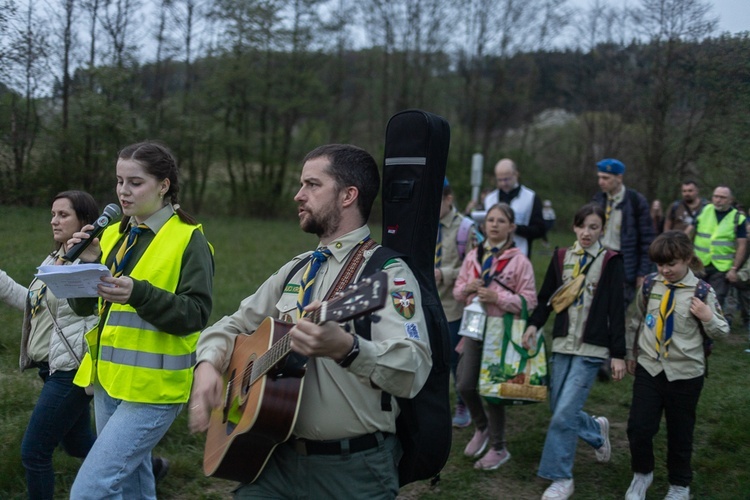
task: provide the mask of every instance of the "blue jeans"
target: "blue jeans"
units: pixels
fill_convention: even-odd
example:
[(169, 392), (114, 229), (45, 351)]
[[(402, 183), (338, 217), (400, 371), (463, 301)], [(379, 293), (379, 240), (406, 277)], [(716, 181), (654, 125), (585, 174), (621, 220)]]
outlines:
[(26, 472), (26, 480), (29, 498), (34, 500), (39, 499), (52, 499), (54, 495), (54, 487), (55, 479), (52, 459), (55, 448), (61, 443), (66, 452), (73, 457), (85, 458), (96, 438), (90, 425), (90, 406), (91, 396), (86, 395), (85, 390), (71, 383), (76, 371), (57, 371), (53, 374), (49, 374), (49, 365), (44, 363), (39, 366), (39, 375), (44, 382), (42, 389), (29, 421), (21, 446), (21, 459)]
[(599, 369), (605, 359), (564, 354), (554, 353), (551, 360), (550, 402), (552, 415), (546, 438), (538, 473), (539, 476), (551, 480), (573, 478), (572, 472), (578, 437), (596, 449), (603, 445), (604, 439), (600, 432), (600, 427), (597, 421), (582, 410)]
[(71, 489), (70, 499), (156, 499), (155, 481), (152, 470), (151, 451), (166, 433), (184, 405), (180, 404), (157, 404), (135, 403), (111, 398), (101, 386), (97, 384), (94, 392), (95, 417), (98, 437), (78, 473)]

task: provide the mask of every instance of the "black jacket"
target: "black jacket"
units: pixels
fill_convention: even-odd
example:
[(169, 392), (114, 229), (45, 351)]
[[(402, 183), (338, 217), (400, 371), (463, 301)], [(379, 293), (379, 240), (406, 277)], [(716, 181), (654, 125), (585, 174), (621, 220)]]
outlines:
[[(599, 281), (596, 288), (588, 316), (584, 325), (583, 341), (589, 344), (608, 348), (612, 358), (624, 359), (626, 354), (625, 339), (625, 313), (623, 293), (624, 275), (623, 255), (612, 251), (606, 251)], [(529, 324), (541, 328), (546, 322), (553, 309), (548, 303), (551, 296), (562, 284), (562, 270), (560, 265), (559, 252), (565, 253), (566, 249), (556, 249), (554, 253), (538, 296), (538, 305), (529, 319)], [(568, 313), (566, 309), (556, 316), (553, 329), (553, 337), (566, 337), (568, 332)]]

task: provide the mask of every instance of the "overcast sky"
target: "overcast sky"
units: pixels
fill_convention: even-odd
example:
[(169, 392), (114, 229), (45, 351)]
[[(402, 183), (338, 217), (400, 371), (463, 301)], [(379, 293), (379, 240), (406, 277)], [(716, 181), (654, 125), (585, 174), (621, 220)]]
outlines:
[[(713, 6), (713, 15), (718, 16), (719, 20), (718, 31), (723, 32), (727, 31), (734, 33), (745, 31), (750, 31), (750, 0), (708, 0)], [(591, 6), (594, 0), (570, 0), (570, 4), (578, 7), (585, 8)], [(638, 4), (638, 0), (627, 0), (628, 5), (634, 6)], [(615, 0), (603, 0), (607, 3)]]
[(750, 31), (750, 0), (713, 0), (714, 10), (719, 17), (719, 29), (722, 31), (728, 31), (734, 33), (742, 31)]

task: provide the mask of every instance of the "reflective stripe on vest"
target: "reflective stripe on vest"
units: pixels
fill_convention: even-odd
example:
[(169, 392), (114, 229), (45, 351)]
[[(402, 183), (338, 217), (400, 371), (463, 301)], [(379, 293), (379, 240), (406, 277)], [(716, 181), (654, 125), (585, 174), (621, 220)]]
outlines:
[(145, 330), (159, 332), (158, 328), (150, 323), (144, 320), (134, 312), (130, 311), (115, 311), (110, 313), (107, 322), (109, 326), (122, 326), (141, 330)]
[(721, 222), (717, 222), (715, 206), (709, 203), (703, 210), (696, 220), (696, 235), (694, 243), (695, 254), (705, 266), (712, 264), (719, 272), (725, 272), (730, 269), (734, 261), (736, 250), (736, 224), (745, 224), (745, 217), (741, 215), (735, 219), (736, 209), (732, 209), (722, 218)]
[(190, 369), (195, 364), (196, 358), (196, 352), (183, 355), (174, 355), (150, 353), (125, 349), (120, 349), (109, 346), (102, 346), (100, 353), (99, 361), (109, 361), (113, 363), (130, 366), (145, 368), (165, 370), (179, 370)]
[[(181, 403), (187, 401), (192, 383), (193, 369), (199, 332), (195, 332), (182, 336), (168, 334), (139, 316), (133, 307), (125, 304), (111, 304), (100, 335), (96, 371), (99, 382), (111, 397), (133, 402), (150, 403)], [(174, 215), (161, 228), (129, 274), (133, 279), (147, 281), (154, 286), (170, 292), (175, 292), (180, 276), (182, 256), (195, 230), (201, 230), (200, 226), (187, 225)], [(122, 235), (113, 227), (104, 231), (101, 244), (104, 256), (108, 256), (117, 247)]]

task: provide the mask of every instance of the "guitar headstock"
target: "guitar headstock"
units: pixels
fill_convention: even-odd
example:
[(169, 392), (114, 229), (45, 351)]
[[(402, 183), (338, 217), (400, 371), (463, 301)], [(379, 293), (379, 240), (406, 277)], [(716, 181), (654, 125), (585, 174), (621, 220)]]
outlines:
[(380, 271), (357, 282), (323, 304), (316, 312), (315, 323), (322, 323), (329, 321), (343, 322), (383, 308), (387, 297), (387, 272)]

